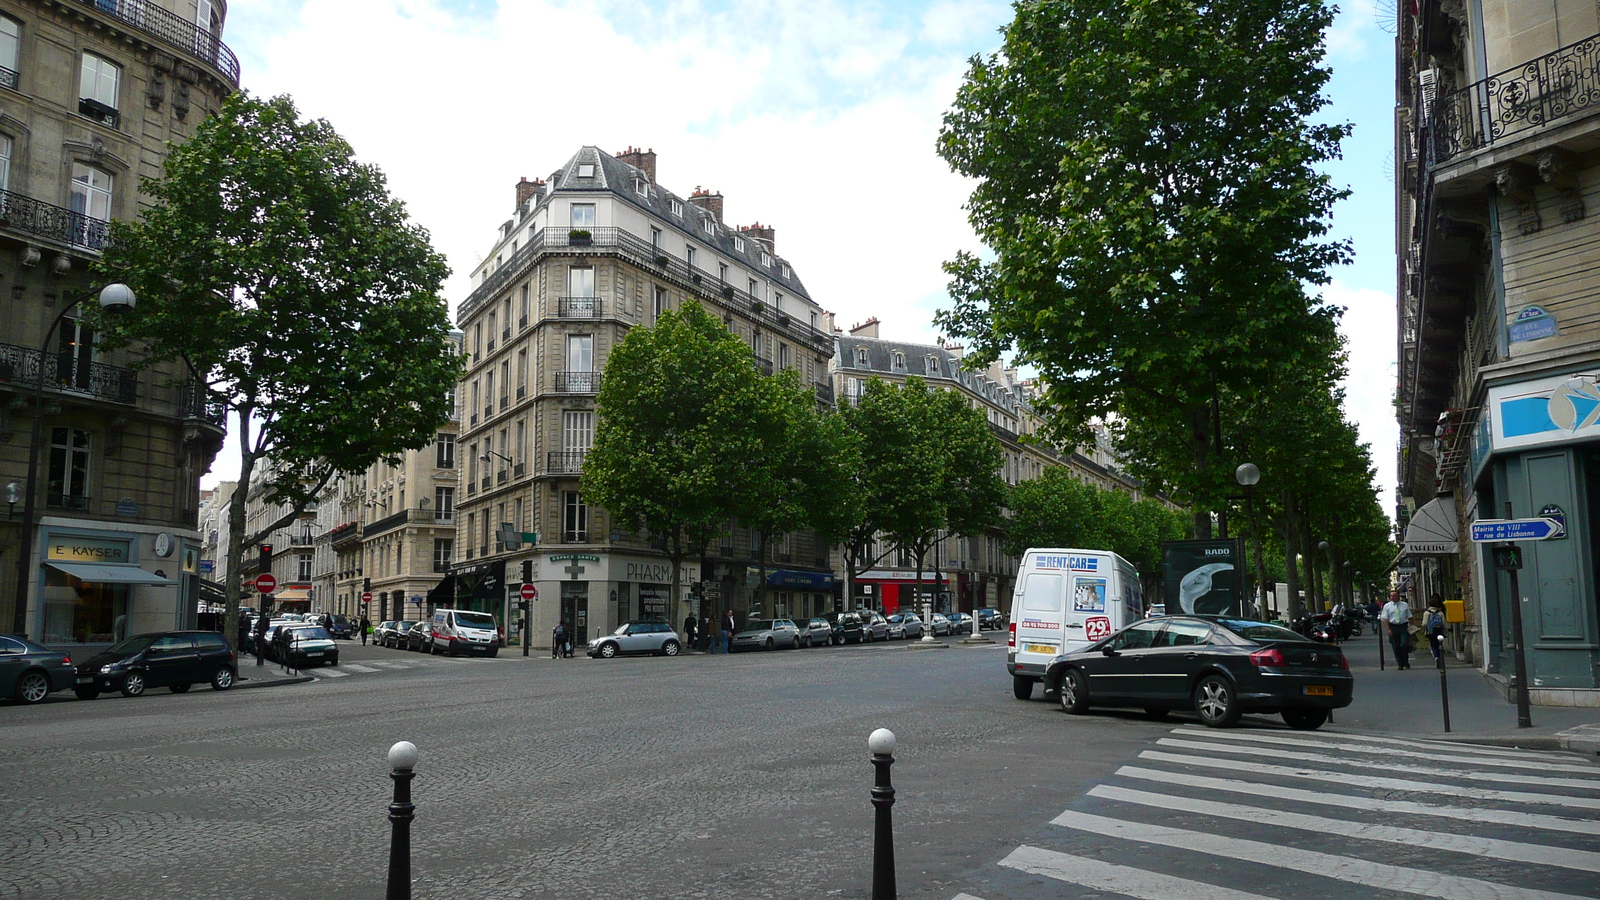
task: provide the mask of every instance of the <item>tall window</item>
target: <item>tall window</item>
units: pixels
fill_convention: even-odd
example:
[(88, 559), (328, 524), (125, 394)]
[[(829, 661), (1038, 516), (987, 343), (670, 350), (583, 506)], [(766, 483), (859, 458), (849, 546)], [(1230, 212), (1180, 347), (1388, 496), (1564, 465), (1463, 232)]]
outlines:
[(728, 280), (729, 266), (724, 263), (718, 263), (718, 274), (721, 281), (726, 284)]
[(473, 551), (472, 542), (475, 536), (476, 513), (468, 512), (466, 518), (466, 530), (463, 532), (466, 543), (466, 558), (471, 559), (473, 555)]
[(492, 413), (495, 395), (495, 372), (491, 370), (485, 374), (485, 390), (484, 394), (485, 414), (486, 416)]
[(437, 456), (435, 465), (439, 468), (455, 468), (456, 435), (447, 433), (438, 433), (436, 437)]
[(447, 538), (436, 538), (434, 542), (433, 559), (433, 572), (447, 572), (452, 561), (453, 551), (453, 539)]
[(47, 494), (47, 506), (86, 510), (88, 503), (88, 486), (90, 459), (90, 434), (86, 431), (56, 426), (52, 431)]
[(20, 24), (15, 20), (0, 15), (0, 85), (13, 89), (17, 89), (20, 51)]
[(93, 386), (93, 361), (95, 353), (95, 335), (93, 329), (81, 319), (74, 316), (63, 320), (57, 331), (57, 380), (59, 384), (70, 389), (89, 391)]
[(652, 226), (650, 229), (650, 238), (652, 248), (659, 251), (661, 247), (662, 237), (663, 234), (661, 229)]
[(516, 422), (516, 426), (515, 444), (513, 448), (512, 456), (516, 461), (519, 466), (525, 458), (526, 436), (526, 420), (520, 419)]
[(593, 434), (593, 411), (568, 410), (563, 413), (563, 447), (566, 452), (574, 454), (586, 453), (592, 446)]
[(695, 269), (697, 252), (693, 246), (686, 245), (685, 253), (687, 265), (691, 272)]
[(595, 288), (594, 268), (589, 267), (571, 267), (568, 271), (568, 297), (593, 297)]
[(792, 351), (790, 345), (780, 342), (779, 345), (779, 367), (782, 369), (787, 369), (791, 367), (792, 361)]
[(301, 582), (308, 582), (312, 579), (313, 563), (313, 557), (310, 555), (297, 555), (297, 580)]
[(519, 325), (525, 325), (529, 317), (530, 307), (530, 286), (525, 284), (520, 288), (519, 307)]
[(95, 105), (86, 108), (98, 112), (108, 112), (114, 115), (118, 107), (121, 67), (110, 61), (90, 53), (85, 53), (82, 59), (80, 85), (80, 110), (86, 109), (82, 101), (89, 101)]
[(197, 0), (196, 19), (196, 52), (203, 58), (214, 61), (217, 50), (218, 34), (221, 29), (221, 20), (210, 0)]
[(454, 513), (455, 487), (440, 486), (435, 488), (435, 520), (441, 522), (454, 522)]
[(113, 178), (110, 174), (90, 165), (74, 162), (73, 168), (70, 205), (72, 212), (102, 220), (109, 220), (111, 216), (111, 203)]
[[(0, 190), (9, 190), (9, 171), (13, 145), (12, 137), (0, 135)], [(6, 21), (0, 17), (0, 22)]]
[(500, 400), (503, 406), (511, 389), (510, 368), (510, 360), (501, 361), (500, 369), (501, 387), (501, 393)]
[(593, 372), (593, 335), (569, 335), (567, 339), (567, 350), (566, 363), (568, 372)]
[(759, 289), (757, 281), (753, 279), (747, 279), (747, 293), (754, 299), (759, 299), (760, 297)]
[(595, 205), (591, 203), (573, 203), (570, 208), (570, 227), (574, 229), (589, 229), (595, 227)]
[(568, 542), (584, 542), (588, 541), (587, 530), (587, 508), (578, 491), (563, 492), (563, 526), (564, 540)]
[(653, 292), (653, 304), (654, 318), (658, 320), (668, 307), (668, 292), (667, 288), (659, 286), (655, 286)]
[(527, 382), (527, 367), (528, 355), (526, 350), (519, 350), (517, 357), (517, 377), (518, 397), (520, 398), (524, 393)]

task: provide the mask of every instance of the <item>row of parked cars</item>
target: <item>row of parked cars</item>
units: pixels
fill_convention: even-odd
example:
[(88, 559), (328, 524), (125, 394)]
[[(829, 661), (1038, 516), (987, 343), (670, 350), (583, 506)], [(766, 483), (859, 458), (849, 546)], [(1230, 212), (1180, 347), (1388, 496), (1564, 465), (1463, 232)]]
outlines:
[(496, 619), (492, 614), (468, 610), (443, 609), (436, 611), (430, 620), (423, 622), (399, 620), (381, 622), (373, 631), (373, 640), (380, 646), (424, 652), (434, 655), (480, 655), (494, 658), (503, 642)]
[[(788, 649), (921, 638), (926, 630), (936, 635), (962, 634), (971, 631), (973, 617), (964, 613), (947, 615), (935, 613), (927, 624), (916, 614), (898, 613), (886, 617), (874, 611), (863, 610), (851, 612), (834, 612), (804, 620), (783, 617), (751, 619), (733, 635), (731, 646), (734, 651)], [(670, 625), (660, 622), (630, 622), (587, 642), (586, 653), (592, 658), (610, 658), (627, 655), (675, 656), (683, 651), (680, 636)], [(998, 610), (978, 610), (980, 628), (1002, 628)], [(387, 646), (406, 646), (406, 637), (389, 637)]]
[(15, 635), (0, 636), (0, 694), (25, 704), (41, 703), (52, 692), (70, 689), (81, 699), (91, 700), (106, 692), (119, 691), (129, 697), (137, 697), (154, 687), (167, 687), (174, 693), (184, 693), (196, 684), (209, 684), (218, 692), (232, 687), (237, 677), (237, 655), (220, 634), (208, 630), (143, 634), (126, 638), (74, 665), (70, 654)]

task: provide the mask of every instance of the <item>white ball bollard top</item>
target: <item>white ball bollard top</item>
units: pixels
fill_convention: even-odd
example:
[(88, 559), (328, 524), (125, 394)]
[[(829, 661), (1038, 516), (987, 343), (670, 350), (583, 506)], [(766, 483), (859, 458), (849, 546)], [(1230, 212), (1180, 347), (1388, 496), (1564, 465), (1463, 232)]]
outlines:
[(418, 759), (419, 752), (416, 746), (408, 741), (402, 741), (394, 744), (389, 750), (387, 759), (392, 769), (399, 771), (409, 771), (413, 769)]
[(879, 728), (870, 734), (868, 742), (870, 751), (876, 755), (892, 755), (896, 745), (896, 738), (893, 732), (886, 728)]

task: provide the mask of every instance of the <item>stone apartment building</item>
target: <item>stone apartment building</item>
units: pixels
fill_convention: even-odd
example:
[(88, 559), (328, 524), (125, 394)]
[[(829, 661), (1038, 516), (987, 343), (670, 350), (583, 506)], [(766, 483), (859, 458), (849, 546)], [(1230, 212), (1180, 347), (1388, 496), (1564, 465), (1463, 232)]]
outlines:
[[(1067, 466), (1076, 478), (1106, 490), (1121, 490), (1141, 497), (1141, 484), (1119, 473), (1105, 428), (1097, 428), (1095, 444), (1064, 453), (1045, 443), (1023, 442), (1038, 431), (1039, 421), (1029, 403), (1030, 387), (1014, 370), (996, 363), (981, 372), (962, 368), (963, 348), (956, 344), (924, 344), (880, 338), (880, 321), (874, 317), (845, 331), (836, 330), (836, 350), (831, 363), (832, 385), (841, 403), (854, 403), (872, 378), (898, 383), (913, 375), (926, 379), (932, 388), (956, 390), (985, 415), (1003, 451), (1002, 477), (1009, 486), (1041, 476), (1050, 467)], [(1003, 551), (1003, 533), (998, 528), (985, 535), (961, 537), (943, 535), (925, 563), (923, 597), (934, 601), (936, 611), (971, 611), (976, 608), (1008, 608), (1019, 559)], [(849, 608), (869, 607), (890, 613), (914, 602), (915, 559), (897, 550), (877, 565), (861, 573), (852, 587)], [(880, 543), (869, 550), (869, 562), (890, 549)], [(844, 571), (844, 561), (835, 551), (837, 571)]]
[[(198, 481), (222, 444), (222, 422), (172, 365), (134, 370), (138, 350), (103, 351), (80, 318), (81, 304), (93, 304), (100, 288), (88, 271), (107, 241), (109, 221), (139, 215), (141, 178), (160, 175), (168, 142), (182, 142), (239, 84), (238, 60), (220, 40), (227, 7), (220, 0), (0, 0), (0, 282), (0, 483), (11, 510), (0, 531), (0, 623), (53, 645), (106, 643), (125, 633), (179, 627), (194, 621), (199, 578)], [(37, 422), (37, 456), (30, 460)]]
[[(763, 372), (793, 368), (818, 391), (819, 402), (831, 402), (827, 368), (834, 341), (794, 268), (778, 254), (771, 226), (734, 227), (724, 221), (724, 196), (698, 188), (684, 197), (657, 183), (655, 152), (631, 149), (616, 155), (585, 146), (546, 179), (517, 183), (513, 215), (503, 223), (485, 261), (473, 274), (473, 290), (457, 310), (470, 366), (461, 386), (464, 418), (459, 448), (463, 478), (457, 502), (457, 545), (448, 592), (460, 604), (506, 616), (506, 593), (527, 579), (539, 589), (532, 625), (536, 641), (562, 619), (581, 637), (629, 620), (665, 614), (672, 574), (665, 557), (648, 538), (614, 527), (604, 510), (586, 505), (578, 483), (595, 426), (595, 403), (608, 355), (630, 327), (652, 324), (661, 313), (695, 299), (750, 345)], [(809, 532), (785, 536), (768, 580), (786, 611), (801, 616), (830, 602), (833, 584), (827, 549)], [(701, 574), (697, 560), (685, 566), (684, 588), (707, 582), (701, 615), (748, 607), (749, 571), (756, 559), (750, 533), (735, 524), (711, 553), (715, 570)]]
[(1512, 671), (1512, 600), (1507, 573), (1495, 570), (1488, 546), (1470, 542), (1468, 524), (1478, 519), (1552, 517), (1565, 525), (1557, 539), (1523, 543), (1522, 607), (1532, 699), (1538, 703), (1600, 705), (1600, 420), (1600, 215), (1600, 22), (1593, 0), (1421, 0), (1400, 7), (1396, 45), (1396, 156), (1399, 472), (1399, 515), (1405, 532), (1398, 579), (1417, 601), (1463, 598), (1467, 621), (1452, 630), (1451, 648), (1502, 680)]

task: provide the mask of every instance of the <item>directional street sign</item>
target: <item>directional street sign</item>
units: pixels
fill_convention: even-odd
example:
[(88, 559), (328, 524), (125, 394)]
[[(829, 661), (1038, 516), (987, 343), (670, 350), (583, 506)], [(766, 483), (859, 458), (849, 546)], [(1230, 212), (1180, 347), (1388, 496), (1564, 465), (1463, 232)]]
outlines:
[(1475, 542), (1530, 541), (1543, 540), (1557, 536), (1563, 532), (1562, 523), (1550, 518), (1539, 517), (1523, 519), (1482, 519), (1471, 524), (1471, 539)]
[(270, 573), (262, 573), (257, 575), (254, 581), (255, 587), (258, 592), (265, 594), (270, 594), (275, 592), (278, 583), (274, 575)]

